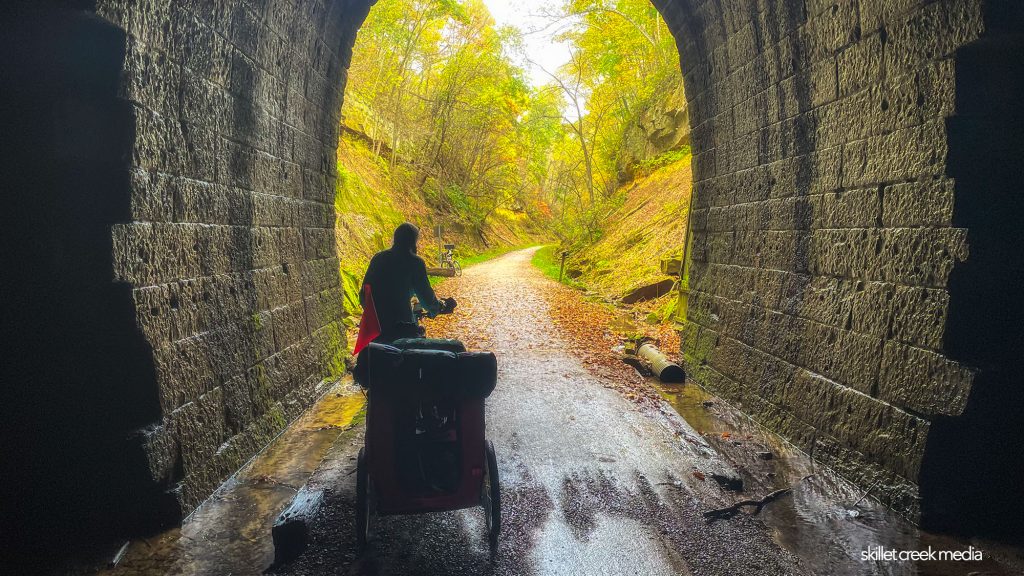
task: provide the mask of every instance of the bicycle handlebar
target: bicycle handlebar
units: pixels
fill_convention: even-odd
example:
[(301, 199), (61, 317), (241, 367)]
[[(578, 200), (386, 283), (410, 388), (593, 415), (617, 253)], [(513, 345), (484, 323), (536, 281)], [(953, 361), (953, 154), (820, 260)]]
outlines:
[[(441, 307), (437, 314), (452, 314), (457, 305), (457, 304), (453, 298), (446, 298), (441, 300)], [(416, 318), (419, 319), (428, 316), (427, 312), (421, 308), (414, 311)]]

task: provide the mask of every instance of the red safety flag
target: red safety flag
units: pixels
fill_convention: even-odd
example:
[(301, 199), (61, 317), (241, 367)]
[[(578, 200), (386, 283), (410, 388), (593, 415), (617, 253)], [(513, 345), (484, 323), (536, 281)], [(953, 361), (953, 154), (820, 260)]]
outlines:
[(371, 286), (367, 284), (364, 287), (364, 294), (362, 304), (363, 308), (363, 312), (359, 326), (358, 335), (352, 355), (358, 355), (360, 351), (381, 334), (381, 330), (372, 295)]

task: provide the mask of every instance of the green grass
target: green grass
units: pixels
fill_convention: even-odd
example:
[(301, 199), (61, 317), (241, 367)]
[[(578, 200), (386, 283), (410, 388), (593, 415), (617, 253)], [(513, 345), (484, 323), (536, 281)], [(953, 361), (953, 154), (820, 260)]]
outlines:
[(691, 149), (689, 145), (685, 145), (677, 149), (670, 150), (651, 158), (646, 159), (637, 165), (637, 173), (640, 175), (648, 175), (661, 168), (679, 161), (691, 155)]
[[(561, 266), (560, 257), (557, 250), (557, 246), (553, 245), (548, 245), (539, 249), (534, 255), (531, 260), (531, 264), (540, 270), (543, 274), (556, 281), (559, 281), (559, 274)], [(582, 284), (572, 279), (565, 275), (562, 276), (561, 282), (566, 285), (580, 289), (585, 288)]]

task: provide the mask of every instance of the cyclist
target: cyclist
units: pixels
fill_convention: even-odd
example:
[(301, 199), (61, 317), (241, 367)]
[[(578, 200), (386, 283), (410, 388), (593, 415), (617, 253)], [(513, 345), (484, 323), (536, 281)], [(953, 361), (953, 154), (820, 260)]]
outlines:
[(360, 291), (360, 301), (365, 307), (365, 286), (370, 285), (381, 333), (376, 342), (387, 343), (408, 335), (410, 324), (415, 325), (416, 319), (411, 304), (411, 298), (415, 296), (428, 316), (432, 318), (438, 314), (450, 312), (456, 304), (453, 298), (438, 300), (427, 278), (425, 261), (416, 254), (419, 235), (419, 229), (411, 223), (402, 223), (394, 232), (392, 248), (377, 253), (371, 260)]

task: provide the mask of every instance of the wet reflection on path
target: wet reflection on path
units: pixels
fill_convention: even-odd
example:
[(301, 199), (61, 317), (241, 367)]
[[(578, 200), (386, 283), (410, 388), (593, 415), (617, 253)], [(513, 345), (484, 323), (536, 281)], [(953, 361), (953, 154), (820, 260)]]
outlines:
[(343, 382), (328, 392), (263, 451), (223, 485), (180, 526), (148, 539), (133, 541), (115, 569), (99, 572), (104, 575), (227, 574), (259, 574), (272, 563), (274, 554), (271, 533), (272, 523), (312, 473), (342, 431), (349, 427), (364, 405), (364, 395), (349, 382)]
[[(989, 542), (982, 542), (925, 532), (893, 513), (835, 474), (816, 466), (807, 456), (693, 384), (679, 385), (663, 384), (652, 379), (651, 383), (675, 410), (742, 474), (747, 497), (756, 497), (781, 488), (794, 487), (792, 497), (782, 498), (765, 507), (759, 517), (771, 528), (778, 543), (798, 556), (813, 573), (840, 576), (869, 575), (964, 576), (968, 575), (1005, 576), (1024, 574), (1024, 550)], [(861, 552), (877, 546), (898, 550), (966, 550), (971, 546), (983, 550), (984, 561), (944, 561), (903, 562), (862, 560)], [(800, 480), (813, 473), (812, 479)]]

